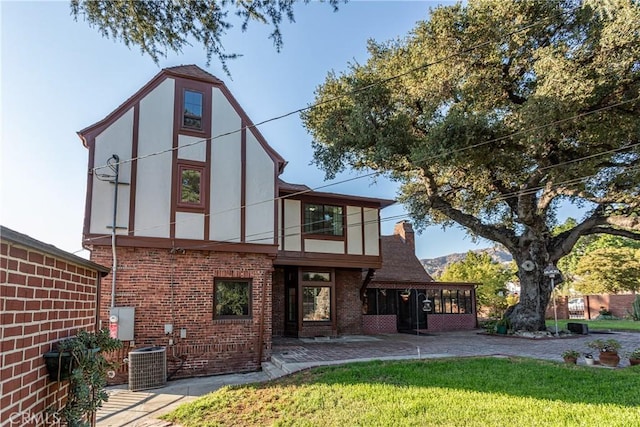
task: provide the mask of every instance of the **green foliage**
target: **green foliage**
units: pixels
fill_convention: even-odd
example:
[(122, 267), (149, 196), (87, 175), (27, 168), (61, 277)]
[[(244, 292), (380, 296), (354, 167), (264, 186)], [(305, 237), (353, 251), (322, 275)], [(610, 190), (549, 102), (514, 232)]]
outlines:
[(580, 352), (576, 350), (569, 349), (562, 352), (561, 357), (566, 358), (575, 358), (577, 359), (580, 355), (581, 354)]
[[(369, 42), (369, 61), (351, 64), (342, 75), (331, 71), (316, 93), (315, 106), (302, 114), (303, 123), (313, 136), (314, 158), (330, 178), (347, 167), (375, 170), (401, 182), (400, 201), (404, 202), (417, 227), (460, 224), (471, 234), (503, 244), (520, 266), (527, 259), (537, 265), (533, 272), (519, 271), (522, 298), (512, 313), (517, 328), (536, 330), (544, 325), (544, 311), (552, 291), (542, 269), (570, 252), (580, 236), (611, 233), (640, 239), (640, 167), (640, 98), (640, 5), (635, 1), (474, 1), (431, 10), (429, 21), (421, 22), (405, 37), (386, 43)], [(561, 201), (593, 208), (582, 222), (556, 235), (551, 234)]]
[[(628, 238), (610, 235), (594, 235), (581, 236), (576, 244), (568, 255), (567, 255), (558, 262), (558, 267), (564, 274), (567, 279), (567, 284), (572, 284), (579, 279), (577, 270), (579, 262), (584, 259), (583, 264), (587, 265), (593, 261), (589, 259), (590, 254), (599, 249), (605, 249), (620, 248), (640, 250), (640, 241), (636, 241)], [(553, 229), (553, 234), (556, 235), (569, 230), (577, 226), (577, 221), (573, 218), (568, 218), (564, 223), (559, 225)], [(587, 287), (582, 293), (600, 293), (603, 288), (592, 290)], [(603, 267), (608, 269), (608, 266)]]
[(640, 295), (636, 295), (636, 297), (633, 303), (632, 304), (632, 311), (631, 315), (633, 320), (636, 321), (640, 321)]
[(318, 368), (266, 383), (224, 388), (180, 407), (162, 418), (184, 426), (262, 426), (266, 425), (295, 426), (498, 426), (518, 425), (529, 426), (586, 425), (628, 426), (637, 424), (638, 393), (640, 378), (639, 369), (608, 370), (521, 359), (466, 358), (462, 359), (354, 363), (341, 366)]
[(61, 417), (72, 427), (92, 425), (92, 420), (95, 413), (109, 397), (105, 391), (107, 371), (114, 368), (114, 363), (106, 360), (103, 354), (121, 348), (122, 344), (119, 340), (114, 339), (109, 336), (109, 331), (105, 329), (95, 333), (81, 331), (74, 337), (60, 342), (58, 346), (59, 351), (71, 353), (74, 368), (69, 379), (69, 386), (68, 397), (65, 405), (60, 412)]
[[(208, 65), (212, 56), (217, 56), (227, 73), (226, 60), (238, 57), (237, 53), (227, 54), (223, 46), (223, 37), (232, 27), (232, 15), (241, 18), (241, 30), (245, 31), (251, 21), (270, 26), (273, 30), (269, 37), (278, 51), (282, 48), (283, 40), (280, 28), (284, 18), (289, 22), (294, 22), (294, 10), (295, 0), (282, 0), (275, 2), (266, 0), (254, 1), (230, 0), (124, 0), (120, 1), (104, 0), (71, 0), (71, 12), (76, 20), (81, 17), (92, 27), (96, 27), (103, 37), (111, 38), (124, 42), (127, 47), (138, 46), (143, 53), (147, 54), (157, 63), (160, 57), (166, 57), (167, 49), (181, 54), (183, 47), (191, 45), (193, 41), (205, 48)], [(329, 4), (336, 10), (340, 0), (328, 0)]]
[(583, 256), (578, 263), (575, 270), (578, 277), (574, 285), (575, 289), (585, 294), (614, 293), (629, 291), (633, 292), (640, 291), (640, 250), (627, 247), (605, 247), (600, 249), (596, 249)]
[(463, 260), (452, 263), (448, 265), (438, 279), (439, 281), (466, 282), (479, 283), (477, 290), (477, 298), (479, 306), (488, 308), (491, 317), (500, 317), (508, 305), (506, 296), (507, 292), (506, 286), (508, 282), (515, 279), (514, 271), (510, 268), (502, 265), (494, 261), (488, 253), (476, 253), (470, 250)]
[(588, 343), (587, 342), (587, 347), (595, 349), (601, 352), (607, 352), (616, 353), (620, 350), (621, 346), (620, 342), (614, 339), (602, 340), (604, 339), (597, 339)]

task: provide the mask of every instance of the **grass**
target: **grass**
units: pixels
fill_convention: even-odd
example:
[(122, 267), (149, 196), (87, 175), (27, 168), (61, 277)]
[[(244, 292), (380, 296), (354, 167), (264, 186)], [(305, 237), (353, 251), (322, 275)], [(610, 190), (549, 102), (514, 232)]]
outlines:
[(467, 358), (459, 359), (355, 363), (341, 366), (317, 368), (267, 383), (242, 386), (226, 387), (180, 407), (161, 418), (186, 426), (361, 426), (498, 426), (511, 425), (534, 426), (637, 426), (640, 415), (640, 367), (614, 370), (565, 365), (528, 359)]
[[(626, 320), (594, 320), (572, 319), (570, 320), (558, 320), (558, 327), (562, 330), (567, 330), (567, 323), (571, 322), (574, 323), (586, 323), (590, 330), (606, 330), (629, 331), (635, 331), (640, 332), (640, 321)], [(554, 328), (554, 320), (547, 320), (546, 324), (548, 328)]]

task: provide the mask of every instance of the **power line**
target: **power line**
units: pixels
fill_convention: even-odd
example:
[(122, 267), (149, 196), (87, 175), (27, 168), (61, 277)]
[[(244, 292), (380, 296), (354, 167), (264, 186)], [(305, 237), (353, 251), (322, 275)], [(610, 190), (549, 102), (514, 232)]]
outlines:
[[(471, 52), (494, 42), (493, 40), (488, 40), (430, 62), (422, 64), (403, 72), (369, 84), (357, 89), (352, 90), (325, 100), (273, 117), (251, 125), (243, 126), (238, 129), (223, 133), (212, 137), (199, 140), (179, 146), (119, 161), (119, 165), (136, 161), (186, 148), (205, 142), (209, 142), (223, 137), (231, 135), (275, 121), (283, 119), (290, 116), (325, 104), (334, 102), (341, 99), (386, 83), (413, 73), (420, 70), (428, 68), (454, 58)], [(504, 39), (539, 25), (551, 17), (546, 17), (504, 35)], [(102, 165), (104, 166), (92, 167), (91, 173), (109, 166), (107, 165)]]
[[(475, 148), (503, 140), (513, 136), (542, 129), (564, 123), (604, 111), (639, 100), (639, 97), (606, 106), (587, 112), (582, 113), (566, 118), (553, 121), (549, 123), (543, 124), (526, 129), (517, 131), (510, 134), (488, 140), (466, 147), (414, 160), (416, 162), (427, 161)], [(360, 179), (383, 174), (383, 172), (377, 171), (326, 184), (312, 188), (260, 201), (207, 214), (205, 216), (213, 216), (240, 210), (244, 208), (272, 202), (312, 192), (333, 186)], [(592, 158), (603, 155), (626, 150), (637, 146), (640, 144), (633, 144), (628, 146), (618, 148), (595, 154), (585, 156), (561, 163), (540, 168), (540, 170), (544, 170)], [(133, 230), (132, 233), (165, 227), (167, 224), (162, 224)], [(110, 236), (110, 235), (99, 236), (85, 240), (84, 243)], [(179, 221), (169, 222), (169, 225), (178, 223)]]

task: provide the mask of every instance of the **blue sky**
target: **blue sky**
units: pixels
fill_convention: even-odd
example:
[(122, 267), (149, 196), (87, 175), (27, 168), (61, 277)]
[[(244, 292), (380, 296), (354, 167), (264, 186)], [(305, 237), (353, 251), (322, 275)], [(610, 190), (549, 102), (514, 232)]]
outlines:
[[(186, 49), (180, 56), (171, 52), (157, 64), (134, 47), (130, 50), (122, 43), (103, 38), (85, 23), (73, 21), (67, 2), (2, 2), (0, 6), (1, 58), (0, 92), (2, 101), (1, 142), (0, 224), (72, 252), (80, 250), (83, 218), (88, 154), (75, 132), (102, 119), (142, 86), (163, 68), (183, 64), (196, 64), (222, 79), (255, 123), (307, 106), (313, 101), (314, 91), (330, 70), (343, 71), (349, 62), (366, 62), (366, 40), (384, 41), (407, 35), (417, 21), (428, 17), (428, 9), (439, 3), (422, 1), (399, 2), (353, 1), (343, 5), (335, 14), (329, 5), (315, 2), (296, 7), (296, 23), (283, 25), (284, 47), (278, 54), (268, 38), (269, 28), (253, 22), (244, 34), (239, 27), (231, 29), (223, 39), (227, 53), (242, 53), (243, 57), (228, 62), (231, 77), (227, 76), (215, 60), (207, 68), (204, 50), (197, 46)], [(293, 183), (303, 183), (313, 188), (326, 185), (323, 172), (309, 165), (312, 159), (311, 140), (297, 114), (259, 127), (265, 138), (289, 163), (282, 178)], [(417, 256), (427, 258), (493, 245), (486, 240), (475, 244), (461, 230), (430, 227), (417, 236)], [(325, 191), (395, 199), (397, 185), (385, 180), (371, 181), (368, 177), (321, 189)], [(382, 218), (403, 215), (402, 206), (395, 205), (382, 211)], [(391, 234), (395, 220), (382, 222), (382, 234)], [(344, 173), (334, 181), (340, 181), (357, 175)], [(564, 216), (578, 213), (564, 209)]]

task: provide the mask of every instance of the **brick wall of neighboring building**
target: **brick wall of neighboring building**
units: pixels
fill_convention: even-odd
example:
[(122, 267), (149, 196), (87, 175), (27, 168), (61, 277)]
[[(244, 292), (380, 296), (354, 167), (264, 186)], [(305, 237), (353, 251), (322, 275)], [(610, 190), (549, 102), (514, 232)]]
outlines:
[[(258, 370), (261, 366), (261, 361), (269, 360), (271, 352), (272, 318), (272, 258), (263, 254), (248, 254), (189, 250), (172, 253), (166, 249), (120, 247), (117, 252), (118, 262), (117, 284), (115, 305), (121, 307), (135, 307), (134, 343), (136, 348), (151, 346), (167, 346), (168, 371), (174, 378)], [(215, 278), (231, 279), (236, 278), (250, 279), (252, 292), (251, 299), (251, 319), (214, 319), (213, 295)], [(111, 299), (111, 274), (105, 278), (101, 295), (100, 318), (104, 325), (108, 322)], [(111, 265), (111, 247), (97, 246), (92, 251), (92, 261)], [(165, 334), (165, 324), (173, 324), (173, 333)], [(186, 338), (180, 338), (180, 329), (186, 329)]]
[(632, 310), (632, 305), (635, 300), (636, 295), (632, 294), (607, 294), (603, 295), (588, 295), (584, 296), (585, 315), (585, 319), (594, 319), (599, 315), (599, 311), (603, 308), (611, 311), (612, 315), (621, 318), (628, 316)]
[[(95, 331), (98, 286), (100, 272), (81, 259), (70, 254), (64, 258), (57, 255), (63, 251), (3, 228), (0, 256), (1, 319), (0, 330), (1, 365), (0, 370), (0, 425), (54, 425), (58, 420), (52, 412), (60, 409), (66, 397), (67, 382), (53, 382), (49, 380), (43, 354), (51, 350), (54, 342), (74, 335), (80, 330)], [(52, 253), (43, 249), (47, 246), (56, 250)], [(10, 236), (17, 236), (18, 241), (8, 240)], [(35, 242), (36, 247), (20, 242)]]

